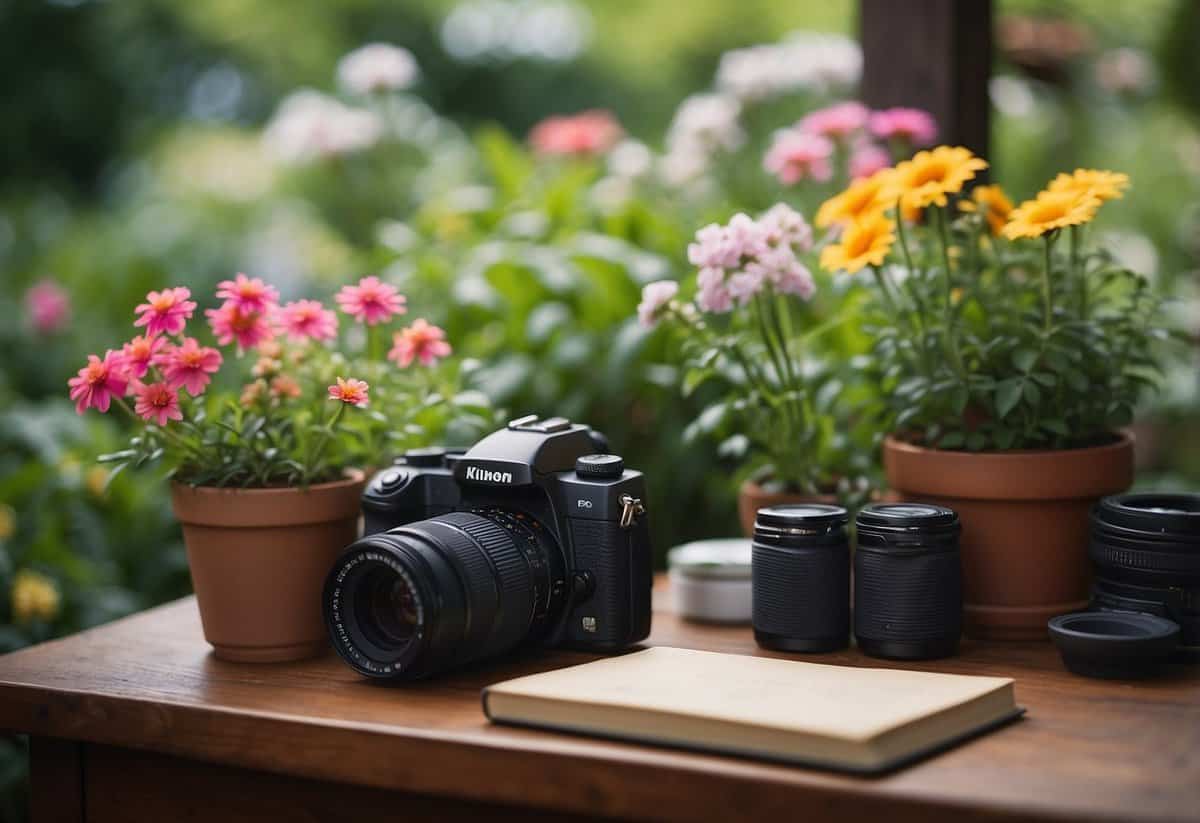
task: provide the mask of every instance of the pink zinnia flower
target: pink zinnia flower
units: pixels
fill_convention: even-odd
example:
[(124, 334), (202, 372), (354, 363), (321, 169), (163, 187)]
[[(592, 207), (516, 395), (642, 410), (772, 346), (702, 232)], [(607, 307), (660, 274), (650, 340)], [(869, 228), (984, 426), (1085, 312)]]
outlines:
[(776, 132), (772, 145), (763, 159), (764, 169), (773, 174), (785, 185), (793, 185), (805, 179), (811, 179), (821, 182), (831, 180), (833, 173), (831, 158), (835, 146), (823, 136), (793, 129)]
[(332, 340), (336, 337), (338, 324), (335, 312), (324, 308), (320, 302), (315, 300), (300, 300), (289, 303), (279, 311), (279, 321), (284, 330), (291, 339), (298, 341), (309, 339), (324, 341)]
[(35, 284), (28, 289), (25, 295), (25, 304), (34, 329), (41, 334), (52, 334), (64, 328), (70, 317), (70, 301), (67, 292), (52, 280), (46, 279)]
[(372, 325), (390, 320), (394, 315), (406, 313), (405, 298), (392, 286), (384, 283), (377, 277), (371, 276), (361, 279), (356, 286), (344, 286), (336, 296), (336, 300), (342, 310), (360, 322)]
[(210, 309), (205, 312), (220, 345), (227, 345), (236, 340), (239, 352), (247, 350), (273, 338), (274, 333), (265, 313), (259, 312), (245, 312), (232, 302), (227, 302), (218, 309)]
[(670, 280), (662, 280), (647, 284), (642, 291), (642, 299), (637, 308), (637, 313), (639, 321), (643, 326), (649, 328), (654, 326), (663, 310), (677, 294), (679, 289), (678, 283)]
[(364, 381), (353, 379), (344, 379), (338, 376), (336, 384), (328, 387), (329, 397), (360, 408), (368, 405), (368, 384)]
[(848, 163), (848, 170), (853, 179), (866, 178), (891, 165), (891, 157), (887, 150), (874, 143), (864, 141), (853, 148)]
[(870, 113), (868, 108), (859, 102), (849, 101), (829, 106), (810, 113), (797, 124), (802, 131), (832, 139), (843, 141), (867, 126)]
[(443, 329), (427, 323), (424, 319), (418, 318), (412, 325), (394, 334), (394, 344), (387, 356), (403, 368), (409, 366), (416, 358), (423, 366), (431, 366), (439, 359), (450, 355), (452, 350), (450, 344), (445, 341), (445, 333)]
[(625, 133), (611, 112), (604, 110), (587, 110), (574, 115), (548, 117), (537, 124), (530, 132), (529, 141), (536, 152), (545, 155), (562, 155), (593, 156), (603, 154), (612, 148)]
[(171, 387), (177, 389), (181, 387), (194, 396), (203, 393), (207, 384), (211, 382), (211, 374), (217, 372), (223, 360), (222, 355), (214, 348), (200, 346), (195, 338), (186, 338), (179, 346), (170, 346), (155, 359), (162, 370), (164, 378)]
[(102, 412), (108, 411), (112, 397), (121, 397), (126, 392), (128, 381), (123, 374), (120, 355), (110, 350), (102, 359), (95, 355), (89, 355), (87, 366), (79, 370), (78, 376), (68, 380), (70, 398), (76, 401), (77, 414), (83, 414), (87, 408), (93, 407)]
[(153, 336), (163, 333), (173, 335), (181, 333), (197, 306), (195, 302), (190, 300), (190, 290), (185, 287), (166, 288), (160, 292), (151, 291), (146, 298), (147, 302), (137, 306), (134, 311), (141, 316), (133, 323), (137, 327), (146, 326), (146, 335)]
[(155, 422), (160, 426), (165, 426), (168, 420), (182, 420), (182, 414), (179, 405), (177, 392), (165, 383), (161, 382), (147, 384), (137, 384), (134, 389), (136, 398), (135, 412), (145, 420)]
[(119, 356), (121, 367), (127, 377), (131, 379), (140, 379), (145, 375), (159, 350), (166, 341), (163, 337), (139, 335), (123, 345), (122, 351)]
[(278, 303), (278, 290), (258, 278), (248, 278), (244, 273), (237, 273), (235, 280), (225, 280), (218, 283), (217, 297), (222, 299), (227, 303), (233, 303), (243, 312), (251, 312), (266, 313)]
[(908, 143), (910, 147), (919, 147), (930, 146), (936, 141), (938, 132), (936, 120), (931, 114), (923, 110), (912, 108), (897, 107), (875, 112), (869, 116), (869, 127), (871, 132), (884, 140), (900, 139)]

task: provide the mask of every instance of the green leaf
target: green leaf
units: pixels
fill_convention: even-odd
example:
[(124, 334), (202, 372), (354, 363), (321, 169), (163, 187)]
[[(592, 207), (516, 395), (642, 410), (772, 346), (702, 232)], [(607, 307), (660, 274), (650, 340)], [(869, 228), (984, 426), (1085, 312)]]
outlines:
[(955, 431), (944, 434), (937, 443), (938, 448), (947, 449), (952, 449), (961, 448), (965, 443), (965, 438), (962, 432)]
[(1035, 383), (1031, 379), (1023, 382), (1023, 393), (1027, 401), (1032, 404), (1038, 403), (1040, 398), (1040, 391)]
[(1016, 351), (1013, 355), (1013, 361), (1017, 368), (1023, 372), (1029, 372), (1037, 362), (1038, 357), (1038, 353), (1029, 349), (1023, 349)]
[(1003, 418), (1020, 402), (1023, 380), (1019, 378), (1010, 378), (1003, 381), (998, 385), (995, 396), (996, 409), (998, 417)]

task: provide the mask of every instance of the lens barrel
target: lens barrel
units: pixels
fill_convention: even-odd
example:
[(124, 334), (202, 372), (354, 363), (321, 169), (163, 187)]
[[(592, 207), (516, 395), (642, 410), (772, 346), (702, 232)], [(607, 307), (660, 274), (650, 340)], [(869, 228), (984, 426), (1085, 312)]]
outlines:
[(854, 566), (854, 630), (857, 643), (865, 655), (894, 659), (929, 659), (953, 655), (957, 651), (962, 629), (962, 579), (959, 546), (960, 520), (954, 511), (939, 505), (907, 504), (876, 504), (863, 507), (856, 519), (857, 543)]
[(373, 677), (410, 680), (508, 652), (542, 629), (563, 588), (563, 562), (557, 546), (541, 525), (529, 517), (498, 510), (449, 513), (366, 537), (351, 545), (335, 564), (326, 581), (323, 605), (326, 623), (336, 651), (358, 672)]
[(1107, 497), (1094, 506), (1091, 515), (1089, 554), (1095, 569), (1091, 607), (1106, 610), (1145, 612), (1172, 620), (1180, 626), (1180, 655), (1181, 659), (1200, 660), (1200, 495), (1171, 493), (1136, 493)]
[(849, 550), (846, 528), (849, 513), (842, 507), (818, 504), (799, 504), (762, 508), (757, 513), (752, 551), (752, 617), (756, 642), (765, 648), (802, 652), (826, 652), (845, 648), (849, 642)]

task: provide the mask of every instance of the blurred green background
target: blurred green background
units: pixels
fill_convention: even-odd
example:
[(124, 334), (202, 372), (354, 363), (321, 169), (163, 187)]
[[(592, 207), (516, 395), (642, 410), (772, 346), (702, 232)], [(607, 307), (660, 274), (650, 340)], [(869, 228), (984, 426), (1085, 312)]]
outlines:
[[(347, 281), (376, 272), (396, 283), (447, 330), (458, 352), (480, 360), (479, 387), (510, 412), (572, 415), (605, 430), (627, 461), (649, 475), (658, 553), (684, 539), (735, 533), (735, 486), (745, 467), (720, 455), (693, 423), (705, 397), (680, 398), (670, 341), (640, 329), (631, 318), (644, 282), (689, 275), (684, 248), (697, 226), (786, 198), (808, 215), (830, 190), (784, 191), (761, 171), (761, 149), (771, 133), (815, 105), (855, 95), (856, 2), (807, 3), (766, 0), (407, 0), (190, 0), (5, 0), (0, 8), (0, 346), (0, 652), (92, 625), (187, 592), (187, 571), (161, 477), (124, 475), (111, 484), (90, 458), (120, 441), (116, 420), (73, 414), (65, 383), (89, 353), (129, 337), (132, 307), (149, 289), (180, 283), (207, 297), (214, 283), (239, 270), (274, 281), (287, 297), (308, 293), (325, 298)], [(1036, 2), (1004, 0), (996, 3), (996, 63), (990, 89), (993, 112), (992, 174), (1017, 200), (1033, 194), (1056, 172), (1089, 165), (1129, 172), (1134, 188), (1098, 220), (1097, 239), (1172, 297), (1172, 320), (1195, 339), (1200, 327), (1200, 56), (1200, 6), (1190, 0)], [(337, 96), (336, 65), (345, 53), (374, 40), (406, 47), (421, 67), (417, 85), (382, 106), (390, 132), (363, 151), (301, 163), (279, 161), (262, 135), (286, 96), (303, 87)], [(682, 100), (717, 89), (722, 55), (737, 48), (789, 42), (793, 32), (823, 32), (843, 38), (820, 42), (843, 61), (835, 77), (801, 83), (766, 100), (741, 100), (742, 146), (713, 160), (703, 174), (673, 180), (668, 167)], [(1140, 484), (1200, 487), (1197, 363), (1194, 347), (1170, 364), (1162, 395), (1138, 415)], [(530, 127), (550, 114), (608, 108), (644, 147), (627, 153), (626, 162), (539, 162), (523, 145)], [(0, 740), (0, 811), (7, 820), (23, 816), (23, 741)], [(43, 329), (31, 314), (27, 289), (44, 281), (64, 290), (71, 320)], [(866, 348), (851, 330), (828, 344), (849, 358)]]

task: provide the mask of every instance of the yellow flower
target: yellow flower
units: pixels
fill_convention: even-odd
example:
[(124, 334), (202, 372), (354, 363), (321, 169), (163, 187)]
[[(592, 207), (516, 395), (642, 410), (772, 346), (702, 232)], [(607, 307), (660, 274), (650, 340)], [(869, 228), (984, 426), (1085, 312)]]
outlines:
[(44, 575), (28, 570), (23, 570), (14, 577), (11, 593), (11, 607), (15, 622), (24, 624), (36, 619), (49, 623), (58, 615), (60, 604), (60, 596), (53, 582)]
[(1102, 201), (1122, 198), (1124, 189), (1129, 186), (1129, 178), (1126, 174), (1104, 170), (1084, 169), (1080, 168), (1070, 174), (1060, 173), (1047, 187), (1047, 191), (1062, 192), (1070, 192), (1078, 194), (1088, 194)]
[(999, 236), (1014, 207), (1012, 202), (999, 185), (980, 185), (972, 189), (970, 200), (960, 200), (958, 204), (960, 210), (967, 212), (975, 212), (982, 208), (991, 231), (992, 235)]
[(931, 205), (946, 206), (948, 195), (961, 191), (965, 183), (974, 178), (977, 172), (988, 167), (987, 162), (977, 157), (968, 149), (961, 147), (940, 146), (931, 150), (920, 151), (911, 159), (897, 164), (882, 195), (887, 203), (894, 203), (902, 197), (902, 206), (909, 208), (924, 208)]
[(1010, 239), (1039, 237), (1047, 233), (1064, 227), (1085, 224), (1093, 218), (1101, 203), (1099, 199), (1089, 194), (1070, 191), (1055, 192), (1046, 190), (1039, 193), (1034, 199), (1026, 201), (1012, 211), (1009, 221), (1003, 228), (1003, 235)]
[(835, 224), (848, 223), (864, 219), (872, 214), (883, 210), (888, 204), (882, 201), (879, 196), (892, 169), (884, 169), (868, 177), (854, 181), (846, 190), (824, 202), (816, 213), (815, 222), (818, 227), (825, 228)]
[(838, 244), (827, 246), (821, 254), (820, 263), (824, 269), (831, 271), (857, 272), (867, 265), (878, 266), (882, 264), (895, 240), (895, 222), (877, 211), (862, 220), (850, 224), (845, 230)]

